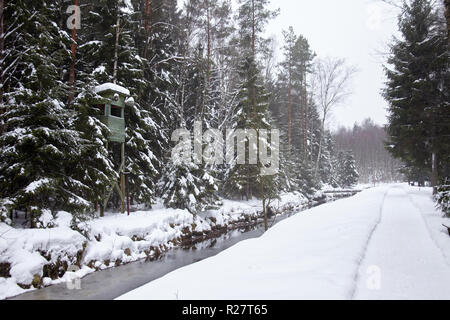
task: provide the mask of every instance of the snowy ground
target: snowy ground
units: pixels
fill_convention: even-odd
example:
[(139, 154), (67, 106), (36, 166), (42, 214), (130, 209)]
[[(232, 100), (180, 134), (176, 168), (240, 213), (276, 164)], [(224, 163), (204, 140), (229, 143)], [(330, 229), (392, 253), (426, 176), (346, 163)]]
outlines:
[[(450, 238), (441, 225), (432, 223), (441, 220), (434, 214), (434, 209), (430, 200), (432, 190), (426, 189), (420, 192), (417, 188), (405, 187), (396, 187), (389, 190), (382, 208), (382, 213), (381, 221), (374, 232), (368, 247), (363, 264), (361, 265), (359, 278), (367, 281), (359, 281), (355, 295), (355, 299), (450, 299), (450, 266), (443, 252), (450, 253)], [(442, 243), (436, 243), (433, 239), (442, 239)], [(421, 211), (419, 203), (425, 211)]]
[[(17, 295), (32, 289), (23, 289), (23, 285), (30, 286), (33, 281), (42, 281), (43, 286), (68, 281), (75, 277), (82, 277), (97, 270), (101, 270), (120, 264), (141, 260), (153, 255), (159, 250), (166, 250), (176, 245), (174, 242), (186, 233), (200, 233), (207, 232), (216, 227), (229, 225), (246, 218), (258, 216), (262, 209), (261, 201), (235, 201), (225, 200), (221, 209), (205, 212), (195, 217), (185, 210), (166, 209), (160, 202), (152, 210), (134, 212), (129, 216), (118, 214), (109, 214), (105, 217), (78, 224), (81, 233), (69, 228), (72, 218), (70, 214), (65, 212), (58, 213), (57, 218), (50, 221), (56, 227), (47, 229), (17, 229), (0, 222), (0, 272), (8, 266), (10, 277), (0, 277), (0, 299)], [(298, 208), (307, 205), (308, 200), (299, 193), (281, 194), (281, 199), (272, 203), (273, 209)], [(66, 272), (62, 278), (58, 277), (58, 272), (78, 263), (83, 267), (78, 272)], [(44, 270), (48, 265), (57, 271), (53, 279), (44, 274)]]
[(162, 278), (130, 292), (118, 299), (305, 299), (450, 299), (450, 239), (442, 223), (450, 223), (434, 208), (429, 187), (420, 189), (403, 185), (380, 186), (363, 192), (351, 198), (342, 200), (312, 209), (281, 222), (259, 239), (244, 241), (214, 257), (173, 272)]

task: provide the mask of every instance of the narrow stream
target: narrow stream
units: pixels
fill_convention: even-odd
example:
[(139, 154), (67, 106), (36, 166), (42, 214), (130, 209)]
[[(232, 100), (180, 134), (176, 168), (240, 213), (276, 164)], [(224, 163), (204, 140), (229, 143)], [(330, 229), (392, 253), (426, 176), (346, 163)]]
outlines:
[[(237, 229), (229, 232), (218, 238), (209, 240), (199, 243), (188, 249), (183, 249), (179, 248), (171, 250), (165, 253), (156, 261), (141, 261), (105, 270), (92, 273), (81, 279), (81, 290), (70, 290), (66, 283), (50, 286), (42, 289), (29, 292), (12, 298), (12, 300), (109, 300), (113, 299), (150, 282), (162, 277), (167, 274), (175, 270), (216, 255), (221, 252), (244, 240), (259, 237), (264, 233), (264, 224), (260, 224), (244, 229)], [(274, 220), (275, 224), (293, 215), (291, 214), (286, 214), (278, 217)]]

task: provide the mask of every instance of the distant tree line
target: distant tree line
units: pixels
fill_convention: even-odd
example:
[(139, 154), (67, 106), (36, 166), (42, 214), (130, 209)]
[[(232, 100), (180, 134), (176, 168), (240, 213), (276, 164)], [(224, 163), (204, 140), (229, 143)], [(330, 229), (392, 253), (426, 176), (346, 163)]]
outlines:
[(376, 183), (385, 182), (402, 181), (404, 177), (400, 172), (403, 167), (401, 160), (396, 159), (385, 149), (385, 143), (388, 138), (386, 131), (384, 127), (376, 124), (370, 119), (366, 119), (360, 124), (355, 124), (352, 128), (340, 127), (333, 135), (336, 142), (336, 147), (340, 150), (352, 150), (355, 156), (357, 167), (360, 177), (360, 182), (365, 183)]

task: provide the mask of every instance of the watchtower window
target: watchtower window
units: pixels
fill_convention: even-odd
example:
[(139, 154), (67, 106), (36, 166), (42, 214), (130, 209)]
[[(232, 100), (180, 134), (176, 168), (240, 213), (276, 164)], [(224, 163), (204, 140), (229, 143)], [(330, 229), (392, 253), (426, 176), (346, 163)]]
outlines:
[(121, 118), (122, 116), (122, 108), (121, 108), (117, 106), (112, 105), (111, 108), (111, 116), (117, 117)]

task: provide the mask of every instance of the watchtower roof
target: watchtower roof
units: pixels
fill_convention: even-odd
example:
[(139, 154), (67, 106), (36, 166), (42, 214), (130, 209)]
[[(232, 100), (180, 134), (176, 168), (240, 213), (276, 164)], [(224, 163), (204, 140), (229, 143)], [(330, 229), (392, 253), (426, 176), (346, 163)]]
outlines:
[(118, 93), (126, 96), (130, 96), (130, 91), (127, 89), (123, 87), (116, 84), (110, 83), (104, 83), (104, 84), (97, 86), (94, 88), (94, 92), (97, 93), (101, 93), (111, 91), (109, 92)]

